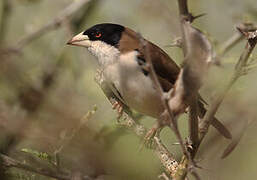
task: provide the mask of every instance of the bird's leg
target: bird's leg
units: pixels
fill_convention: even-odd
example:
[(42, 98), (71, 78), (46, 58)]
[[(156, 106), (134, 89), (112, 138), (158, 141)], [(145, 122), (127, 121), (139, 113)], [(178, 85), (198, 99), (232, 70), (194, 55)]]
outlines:
[(161, 131), (163, 127), (167, 126), (168, 124), (169, 126), (169, 120), (167, 118), (166, 113), (168, 112), (164, 111), (157, 120), (156, 122), (153, 126), (146, 134), (144, 138), (144, 144), (146, 147), (150, 147), (151, 148), (153, 143), (152, 141), (155, 136), (159, 137)]
[(118, 114), (117, 121), (118, 119), (118, 122), (121, 117), (123, 113), (123, 106), (122, 102), (115, 100), (115, 101), (112, 105), (112, 109), (116, 109)]
[(160, 135), (160, 133), (163, 127), (164, 127), (160, 122), (158, 119), (155, 124), (153, 126), (146, 134), (144, 137), (144, 141), (143, 145), (149, 148), (152, 148), (153, 146), (153, 138), (155, 137), (159, 137)]

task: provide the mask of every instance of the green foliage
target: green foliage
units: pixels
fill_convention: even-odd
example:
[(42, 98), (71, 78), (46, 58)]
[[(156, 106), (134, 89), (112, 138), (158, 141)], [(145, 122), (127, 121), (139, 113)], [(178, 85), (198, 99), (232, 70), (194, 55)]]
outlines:
[(54, 162), (54, 158), (52, 156), (45, 152), (41, 152), (34, 150), (26, 148), (22, 148), (24, 149), (21, 149), (21, 152), (27, 153), (38, 158), (42, 160), (44, 160), (50, 163), (53, 163)]

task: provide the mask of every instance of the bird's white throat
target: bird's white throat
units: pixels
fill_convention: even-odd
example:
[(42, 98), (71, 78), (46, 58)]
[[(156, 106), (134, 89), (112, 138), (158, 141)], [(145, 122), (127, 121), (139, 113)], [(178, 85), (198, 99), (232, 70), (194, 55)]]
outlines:
[(103, 67), (113, 63), (117, 60), (119, 55), (120, 55), (120, 51), (116, 48), (113, 46), (107, 44), (107, 43), (100, 41), (92, 41), (90, 47), (88, 47), (88, 49), (93, 55), (97, 57), (99, 65)]

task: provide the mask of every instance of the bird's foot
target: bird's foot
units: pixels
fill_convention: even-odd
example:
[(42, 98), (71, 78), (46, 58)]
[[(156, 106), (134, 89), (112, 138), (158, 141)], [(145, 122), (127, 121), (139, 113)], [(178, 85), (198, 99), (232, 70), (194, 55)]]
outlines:
[(121, 102), (117, 101), (115, 101), (112, 105), (112, 109), (116, 109), (118, 114), (117, 121), (118, 119), (118, 122), (121, 117), (123, 113), (123, 104)]
[(146, 134), (144, 137), (142, 147), (139, 149), (143, 149), (141, 148), (146, 147), (150, 149), (153, 149), (155, 145), (154, 141), (154, 137), (159, 137), (161, 129), (160, 125), (157, 122)]
[(154, 141), (153, 143), (154, 138), (157, 134), (158, 129), (157, 129), (154, 127), (150, 129), (146, 134), (144, 138), (144, 146), (148, 148), (152, 149), (154, 145)]

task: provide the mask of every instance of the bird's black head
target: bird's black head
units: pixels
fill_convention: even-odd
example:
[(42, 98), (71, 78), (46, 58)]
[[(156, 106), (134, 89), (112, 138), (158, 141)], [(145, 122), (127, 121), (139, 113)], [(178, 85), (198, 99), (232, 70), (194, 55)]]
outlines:
[(124, 31), (125, 28), (123, 26), (116, 24), (106, 23), (102, 23), (104, 24), (97, 24), (83, 32), (83, 35), (87, 35), (91, 41), (95, 41), (99, 40), (104, 42), (110, 45), (117, 47), (123, 31)]

